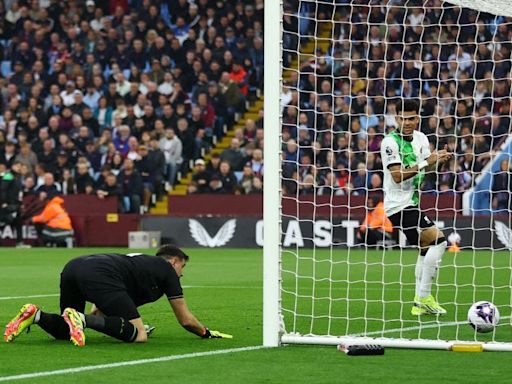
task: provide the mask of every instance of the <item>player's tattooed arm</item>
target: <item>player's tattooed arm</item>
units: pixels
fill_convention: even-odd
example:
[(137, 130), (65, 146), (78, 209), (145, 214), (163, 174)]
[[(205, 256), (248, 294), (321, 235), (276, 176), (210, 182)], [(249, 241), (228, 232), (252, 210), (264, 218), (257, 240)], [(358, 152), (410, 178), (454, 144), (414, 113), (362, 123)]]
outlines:
[(407, 168), (401, 166), (403, 165), (400, 164), (393, 164), (388, 167), (388, 168), (395, 183), (401, 183), (401, 182), (409, 179), (417, 175), (420, 169), (419, 170), (419, 165), (415, 165), (411, 167)]

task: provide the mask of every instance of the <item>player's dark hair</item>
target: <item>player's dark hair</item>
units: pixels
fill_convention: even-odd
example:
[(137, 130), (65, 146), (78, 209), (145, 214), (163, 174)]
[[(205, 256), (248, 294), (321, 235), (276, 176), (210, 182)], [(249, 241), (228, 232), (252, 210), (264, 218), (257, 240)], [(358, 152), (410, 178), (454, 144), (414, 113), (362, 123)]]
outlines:
[(179, 248), (171, 244), (164, 244), (157, 250), (156, 255), (157, 256), (164, 257), (162, 258), (168, 259), (172, 257), (177, 257), (181, 260), (189, 261), (189, 256), (186, 254)]
[(399, 100), (397, 107), (397, 112), (414, 112), (418, 114), (419, 112), (419, 102), (415, 99), (404, 99), (400, 101)]

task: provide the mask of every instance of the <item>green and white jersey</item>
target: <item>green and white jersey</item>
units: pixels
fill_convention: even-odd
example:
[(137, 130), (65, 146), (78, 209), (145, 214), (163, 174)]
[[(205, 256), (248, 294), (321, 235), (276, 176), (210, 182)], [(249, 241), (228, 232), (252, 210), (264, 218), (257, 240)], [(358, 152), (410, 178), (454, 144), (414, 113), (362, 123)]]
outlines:
[(428, 158), (431, 155), (428, 138), (424, 134), (418, 131), (413, 131), (413, 141), (404, 140), (402, 136), (393, 131), (384, 138), (381, 144), (381, 156), (383, 165), (384, 179), (383, 183), (384, 195), (384, 205), (386, 213), (389, 216), (394, 214), (409, 206), (416, 206), (419, 202), (419, 190), (424, 177), (424, 171), (419, 172), (417, 175), (400, 183), (396, 183), (393, 179), (388, 167), (394, 164), (399, 164), (406, 168), (410, 168)]

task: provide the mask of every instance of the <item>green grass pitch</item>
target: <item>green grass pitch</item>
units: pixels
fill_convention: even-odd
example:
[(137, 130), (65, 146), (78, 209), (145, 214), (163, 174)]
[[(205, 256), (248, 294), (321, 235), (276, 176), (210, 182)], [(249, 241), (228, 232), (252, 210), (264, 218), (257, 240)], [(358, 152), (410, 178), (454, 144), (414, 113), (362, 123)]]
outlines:
[[(92, 331), (87, 331), (87, 345), (80, 349), (67, 342), (53, 340), (36, 326), (26, 335), (22, 335), (12, 344), (0, 342), (0, 383), (10, 376), (113, 363), (261, 345), (262, 335), (262, 250), (235, 250), (188, 249), (192, 261), (185, 269), (182, 282), (189, 307), (207, 326), (235, 335), (233, 340), (202, 340), (184, 331), (177, 323), (165, 298), (141, 308), (142, 317), (157, 328), (147, 344), (125, 344)], [(335, 347), (315, 346), (287, 346), (280, 348), (193, 357), (177, 360), (21, 379), (12, 382), (48, 383), (91, 382), (124, 383), (129, 382), (224, 383), (299, 383), (371, 382), (394, 383), (410, 381), (417, 383), (437, 382), (466, 383), (485, 381), (505, 382), (509, 376), (510, 353), (457, 353), (453, 352), (387, 349), (384, 356), (351, 357), (338, 352)], [(299, 314), (295, 323), (287, 314), (285, 323), (289, 331), (338, 334), (356, 334), (366, 330), (376, 335), (412, 337), (418, 335), (420, 323), (408, 314), (413, 292), (415, 252), (343, 250), (315, 252), (304, 250), (289, 250), (283, 255), (284, 307)], [(421, 338), (475, 339), (475, 335), (464, 322), (468, 305), (477, 299), (491, 299), (499, 306), (503, 319), (494, 336), (499, 341), (512, 341), (512, 329), (510, 325), (511, 276), (510, 253), (464, 251), (457, 255), (445, 254), (439, 278), (439, 297), (450, 313), (438, 323), (431, 319), (422, 320)], [(6, 324), (23, 303), (33, 302), (50, 311), (58, 311), (59, 272), (66, 261), (75, 256), (106, 251), (127, 252), (127, 249), (24, 249), (0, 248), (0, 324)], [(488, 341), (493, 335), (477, 335), (477, 340)], [(459, 320), (460, 325), (445, 325)], [(395, 331), (401, 327), (410, 331)]]

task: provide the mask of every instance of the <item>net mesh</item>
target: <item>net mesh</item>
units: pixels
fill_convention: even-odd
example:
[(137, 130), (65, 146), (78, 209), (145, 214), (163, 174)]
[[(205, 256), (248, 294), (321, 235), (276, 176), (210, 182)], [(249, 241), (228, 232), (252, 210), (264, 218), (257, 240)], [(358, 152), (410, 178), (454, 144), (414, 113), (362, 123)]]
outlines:
[[(501, 325), (509, 324), (512, 276), (512, 233), (510, 227), (510, 194), (512, 186), (508, 161), (512, 153), (510, 139), (512, 18), (505, 16), (504, 1), (472, 2), (472, 8), (467, 8), (465, 2), (419, 1), (283, 1), (282, 84), (281, 99), (282, 185), (281, 306), (286, 332), (307, 335), (353, 335), (416, 339), (455, 340), (512, 341), (507, 327), (499, 326), (491, 334), (477, 334), (467, 323), (467, 311), (473, 302), (488, 299), (497, 305), (501, 313)], [(419, 130), (428, 138), (431, 151), (446, 148), (455, 155), (452, 160), (427, 173), (421, 184), (421, 210), (442, 229), (449, 241), (450, 251), (445, 253), (433, 293), (448, 312), (444, 317), (415, 317), (410, 314), (415, 290), (415, 268), (418, 251), (408, 245), (403, 235), (385, 230), (385, 221), (376, 221), (384, 229), (372, 237), (360, 227), (373, 206), (382, 200), (383, 178), (380, 144), (384, 136), (397, 127), (396, 106), (400, 100), (413, 98), (420, 102)]]

